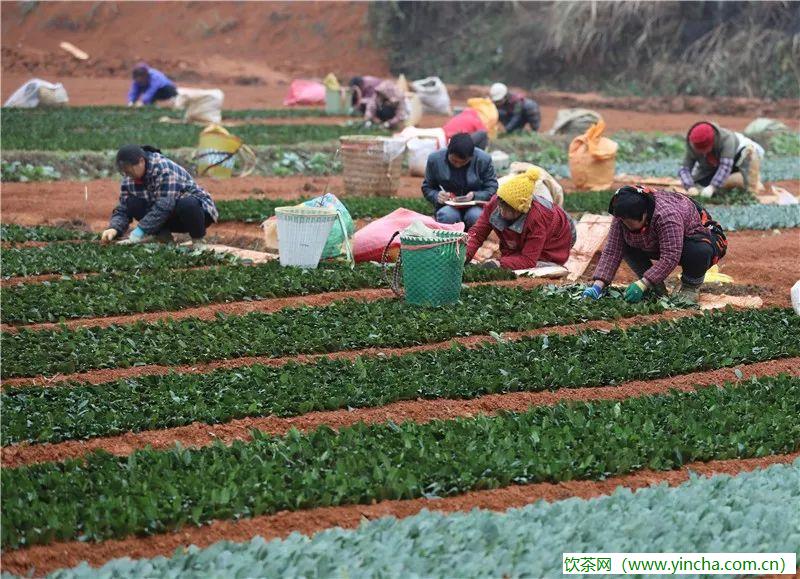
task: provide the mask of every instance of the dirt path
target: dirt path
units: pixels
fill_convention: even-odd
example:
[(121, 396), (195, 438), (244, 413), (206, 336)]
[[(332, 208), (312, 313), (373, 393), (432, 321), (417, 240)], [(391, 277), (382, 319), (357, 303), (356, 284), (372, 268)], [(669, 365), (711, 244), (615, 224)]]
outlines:
[(72, 567), (84, 561), (96, 568), (112, 559), (121, 557), (150, 558), (160, 555), (168, 557), (178, 548), (193, 545), (205, 547), (222, 540), (245, 542), (258, 535), (267, 540), (286, 537), (293, 532), (311, 535), (322, 530), (335, 527), (354, 529), (364, 521), (387, 516), (402, 518), (414, 515), (424, 509), (446, 513), (467, 512), (475, 508), (498, 511), (524, 506), (540, 500), (555, 501), (576, 497), (587, 499), (610, 494), (620, 486), (635, 489), (663, 483), (676, 486), (690, 479), (690, 471), (703, 476), (719, 474), (737, 474), (765, 468), (774, 464), (791, 464), (800, 454), (796, 453), (749, 459), (737, 459), (690, 463), (673, 471), (654, 471), (646, 469), (600, 481), (572, 481), (557, 483), (543, 483), (472, 492), (442, 499), (423, 499), (383, 501), (372, 505), (352, 505), (295, 511), (283, 511), (276, 514), (234, 521), (216, 521), (201, 527), (187, 527), (179, 531), (150, 536), (108, 540), (98, 544), (77, 541), (38, 546), (3, 553), (3, 571), (23, 575), (34, 567), (37, 574), (44, 574), (60, 568)]
[[(233, 368), (261, 364), (279, 367), (289, 362), (306, 363), (325, 357), (329, 359), (353, 359), (359, 356), (396, 355), (447, 348), (455, 343), (470, 347), (492, 342), (496, 339), (488, 335), (476, 335), (472, 336), (453, 338), (445, 341), (415, 346), (399, 348), (370, 348), (321, 354), (309, 354), (278, 358), (266, 356), (254, 356), (170, 366), (146, 365), (123, 368), (101, 369), (71, 374), (60, 374), (50, 377), (30, 377), (5, 379), (0, 385), (2, 389), (27, 386), (48, 387), (63, 385), (70, 381), (95, 384), (121, 379), (149, 375), (164, 375), (172, 372), (185, 373), (206, 373), (219, 368)], [(515, 340), (527, 337), (545, 334), (558, 335), (571, 335), (592, 329), (611, 330), (615, 328), (628, 328), (633, 326), (702, 315), (699, 310), (672, 310), (657, 314), (642, 315), (610, 321), (593, 321), (575, 324), (545, 327), (527, 331), (502, 333), (502, 338), (509, 340)]]
[(166, 449), (178, 443), (185, 447), (203, 447), (218, 441), (229, 444), (236, 440), (249, 441), (253, 429), (272, 435), (283, 435), (293, 428), (303, 431), (309, 431), (323, 425), (338, 429), (362, 422), (370, 424), (384, 423), (391, 420), (397, 423), (412, 421), (418, 423), (474, 416), (480, 414), (493, 415), (503, 411), (522, 412), (532, 406), (553, 405), (563, 401), (621, 400), (627, 398), (665, 393), (672, 389), (691, 391), (697, 388), (721, 384), (727, 381), (740, 382), (755, 376), (769, 376), (785, 373), (800, 376), (800, 358), (790, 358), (659, 379), (629, 381), (616, 386), (573, 388), (562, 388), (554, 391), (520, 392), (487, 395), (472, 399), (421, 399), (397, 402), (381, 407), (314, 412), (291, 418), (280, 418), (272, 416), (238, 419), (222, 424), (195, 423), (185, 426), (76, 441), (47, 444), (21, 444), (2, 447), (2, 468), (12, 468), (20, 465), (77, 458), (96, 450), (103, 450), (116, 455), (124, 456), (148, 446), (157, 449)]

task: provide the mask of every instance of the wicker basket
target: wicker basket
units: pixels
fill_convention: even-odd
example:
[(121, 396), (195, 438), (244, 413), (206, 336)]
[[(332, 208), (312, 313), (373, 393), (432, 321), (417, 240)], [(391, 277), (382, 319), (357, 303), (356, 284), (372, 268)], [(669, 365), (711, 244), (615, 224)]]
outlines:
[(399, 187), (403, 157), (404, 145), (398, 145), (398, 141), (385, 137), (355, 135), (340, 137), (340, 147), (342, 156), (345, 191), (347, 195), (356, 196), (372, 196), (391, 197), (396, 195)]
[(292, 266), (307, 269), (316, 269), (319, 263), (329, 234), (339, 215), (335, 209), (328, 207), (317, 207), (295, 206), (293, 207), (279, 207), (275, 209), (277, 220), (279, 251), (281, 266)]

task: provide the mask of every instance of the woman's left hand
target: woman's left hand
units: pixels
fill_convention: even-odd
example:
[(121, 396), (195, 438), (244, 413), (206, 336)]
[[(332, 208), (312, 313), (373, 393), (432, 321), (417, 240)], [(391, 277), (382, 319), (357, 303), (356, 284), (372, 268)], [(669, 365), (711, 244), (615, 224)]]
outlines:
[(454, 201), (461, 202), (468, 202), (473, 200), (474, 198), (474, 192), (470, 192), (462, 196), (458, 197), (455, 198)]

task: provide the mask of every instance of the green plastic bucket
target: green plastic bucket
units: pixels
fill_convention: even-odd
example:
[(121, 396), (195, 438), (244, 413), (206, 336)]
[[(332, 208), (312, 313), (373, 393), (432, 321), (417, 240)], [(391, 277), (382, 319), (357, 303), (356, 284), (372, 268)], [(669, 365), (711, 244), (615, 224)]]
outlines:
[(408, 304), (427, 306), (440, 306), (454, 303), (459, 300), (462, 284), (462, 278), (466, 253), (467, 234), (462, 232), (431, 230), (431, 236), (422, 237), (400, 234), (400, 257), (402, 264), (403, 283), (405, 291), (405, 300)]

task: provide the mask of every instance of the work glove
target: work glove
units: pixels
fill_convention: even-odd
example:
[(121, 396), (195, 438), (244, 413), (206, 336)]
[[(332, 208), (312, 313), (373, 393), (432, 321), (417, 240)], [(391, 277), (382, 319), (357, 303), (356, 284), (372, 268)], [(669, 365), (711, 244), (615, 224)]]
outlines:
[(385, 129), (389, 129), (391, 125), (390, 124), (387, 120), (386, 122), (382, 123), (381, 127), (382, 126)]
[(108, 228), (102, 232), (101, 237), (101, 243), (108, 243), (114, 240), (118, 235), (118, 231), (113, 228)]
[(698, 196), (700, 193), (699, 189), (695, 186), (691, 187), (687, 189), (687, 194), (691, 196)]
[(715, 192), (715, 188), (711, 185), (705, 187), (701, 190), (700, 195), (705, 198), (709, 198), (713, 196)]
[(626, 290), (624, 296), (625, 301), (632, 303), (638, 303), (643, 299), (644, 295), (648, 288), (647, 284), (642, 280), (638, 280), (629, 285)]
[(142, 229), (137, 226), (130, 234), (128, 238), (119, 242), (120, 245), (128, 245), (141, 243), (145, 237), (145, 233)]
[(498, 269), (501, 267), (499, 261), (495, 259), (490, 259), (485, 261), (480, 264), (480, 267), (488, 269)]
[(603, 288), (597, 284), (587, 287), (581, 296), (585, 299), (599, 300), (603, 292)]
[(364, 123), (364, 127), (366, 128), (370, 128), (372, 126), (372, 122), (370, 120), (366, 120)]

